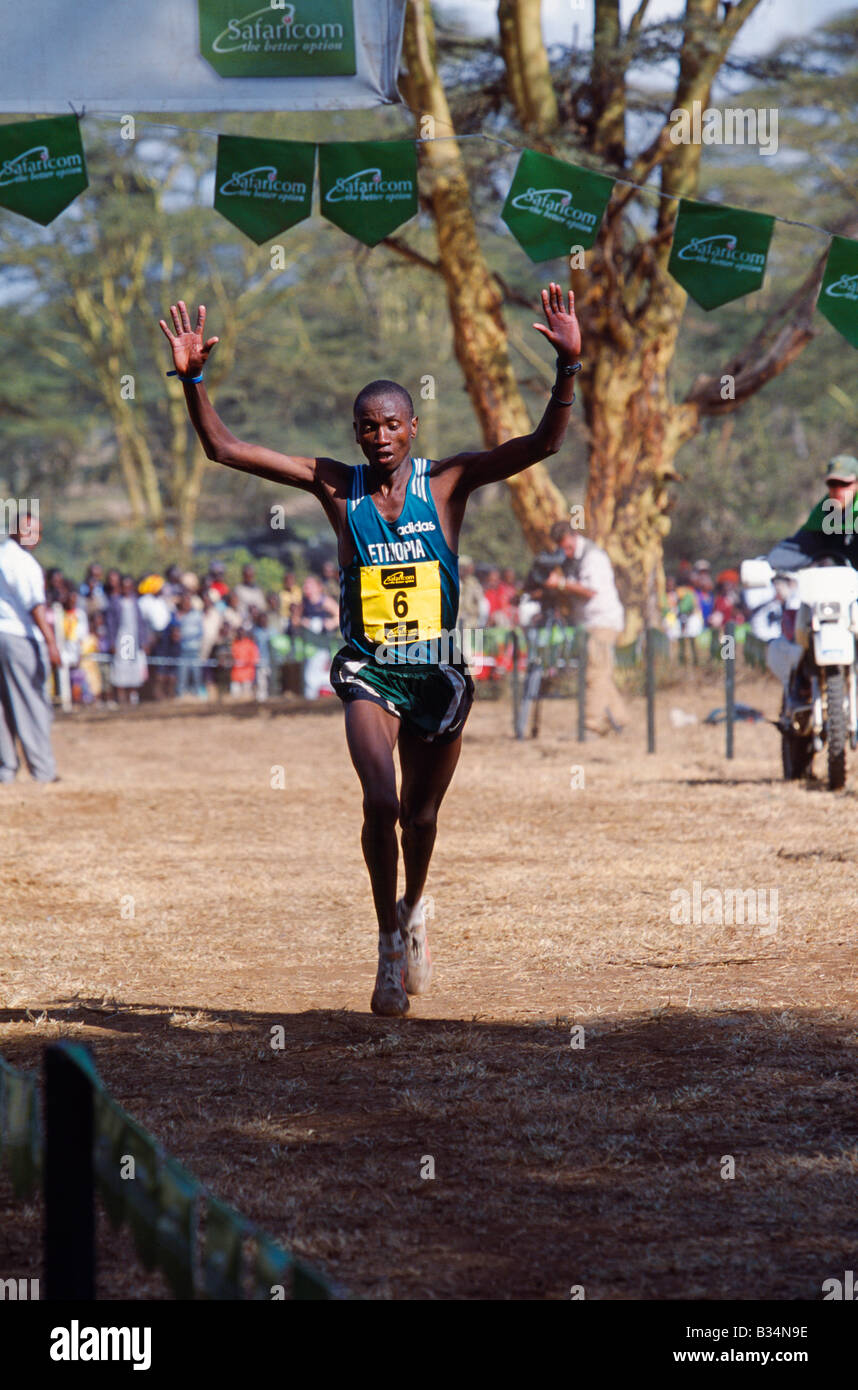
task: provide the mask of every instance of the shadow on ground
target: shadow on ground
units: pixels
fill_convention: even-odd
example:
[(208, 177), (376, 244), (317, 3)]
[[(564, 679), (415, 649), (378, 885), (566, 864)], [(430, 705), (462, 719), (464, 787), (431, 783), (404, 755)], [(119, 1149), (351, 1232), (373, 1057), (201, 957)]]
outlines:
[[(190, 1005), (101, 1007), (74, 1002), (35, 1016), (19, 1010), (0, 1011), (0, 1052), (19, 1067), (39, 1069), (44, 1043), (63, 1036), (88, 1042), (111, 1093), (215, 1192), (362, 1298), (566, 1299), (581, 1284), (588, 1299), (820, 1299), (822, 1282), (854, 1266), (858, 1241), (858, 1124), (854, 1102), (858, 1070), (855, 1026), (814, 1014), (714, 1013), (671, 1010), (633, 1019), (583, 1021), (584, 1047), (573, 1047), (570, 1019), (515, 1025), (457, 1021), (379, 1020), (358, 1013), (313, 1011), (292, 1015), (210, 1012)], [(41, 1203), (14, 1204), (5, 1173), (0, 1176), (0, 1275), (37, 1277)], [(99, 1297), (164, 1297), (158, 1276), (148, 1275), (99, 1218)]]

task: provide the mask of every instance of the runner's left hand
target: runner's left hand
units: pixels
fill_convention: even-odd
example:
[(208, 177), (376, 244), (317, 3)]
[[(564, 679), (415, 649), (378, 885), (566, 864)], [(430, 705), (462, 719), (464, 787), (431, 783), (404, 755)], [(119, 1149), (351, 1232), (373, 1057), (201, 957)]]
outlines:
[(555, 349), (562, 361), (570, 363), (578, 360), (581, 347), (581, 332), (575, 312), (573, 291), (568, 291), (568, 312), (564, 305), (563, 293), (560, 284), (551, 281), (548, 289), (542, 289), (542, 305), (547, 324), (536, 323), (532, 326), (545, 336)]

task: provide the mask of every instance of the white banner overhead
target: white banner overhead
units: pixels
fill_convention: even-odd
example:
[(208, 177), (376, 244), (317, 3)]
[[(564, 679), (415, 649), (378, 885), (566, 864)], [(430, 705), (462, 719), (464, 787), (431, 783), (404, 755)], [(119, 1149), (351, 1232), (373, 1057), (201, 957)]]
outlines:
[(44, 114), (78, 112), (121, 114), (190, 111), (317, 110), (365, 107), (401, 101), (396, 85), (406, 0), (23, 0), (0, 0), (0, 111)]

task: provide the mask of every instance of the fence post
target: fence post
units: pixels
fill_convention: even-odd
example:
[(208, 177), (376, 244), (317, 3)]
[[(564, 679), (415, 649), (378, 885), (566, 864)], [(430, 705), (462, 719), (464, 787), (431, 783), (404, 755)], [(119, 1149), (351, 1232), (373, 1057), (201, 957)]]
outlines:
[(734, 755), (735, 678), (735, 623), (730, 621), (725, 624), (724, 632), (728, 639), (726, 651), (723, 658), (725, 662), (726, 740), (726, 759), (733, 759)]
[(655, 732), (655, 652), (654, 629), (648, 624), (645, 630), (645, 672), (647, 715), (647, 754), (654, 754), (656, 749)]
[(582, 627), (578, 627), (579, 652), (577, 692), (578, 704), (578, 730), (577, 734), (578, 742), (584, 742), (586, 738), (586, 683), (588, 654), (587, 647), (587, 631)]
[(519, 664), (520, 652), (520, 645), (517, 629), (511, 629), (512, 653), (512, 688), (513, 722), (514, 735), (517, 739), (522, 737), (519, 730), (520, 680)]
[(93, 1097), (90, 1081), (81, 1069), (67, 1054), (62, 1043), (47, 1046), (44, 1057), (45, 1106), (44, 1187), (45, 1209), (44, 1259), (47, 1300), (93, 1300), (95, 1296), (95, 1257), (93, 1131)]

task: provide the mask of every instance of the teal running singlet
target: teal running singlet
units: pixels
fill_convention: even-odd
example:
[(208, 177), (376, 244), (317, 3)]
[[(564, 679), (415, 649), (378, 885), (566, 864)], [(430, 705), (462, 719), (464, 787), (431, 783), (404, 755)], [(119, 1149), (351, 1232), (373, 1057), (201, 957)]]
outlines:
[(450, 549), (444, 537), (431, 490), (428, 459), (411, 458), (411, 471), (402, 512), (396, 522), (388, 522), (380, 515), (369, 492), (369, 465), (356, 466), (347, 507), (347, 521), (356, 554), (347, 569), (340, 568), (340, 620), (343, 639), (364, 657), (390, 660), (389, 649), (408, 650), (408, 662), (433, 662), (432, 647), (423, 648), (423, 643), (433, 643), (455, 632), (459, 597), (458, 556)]

